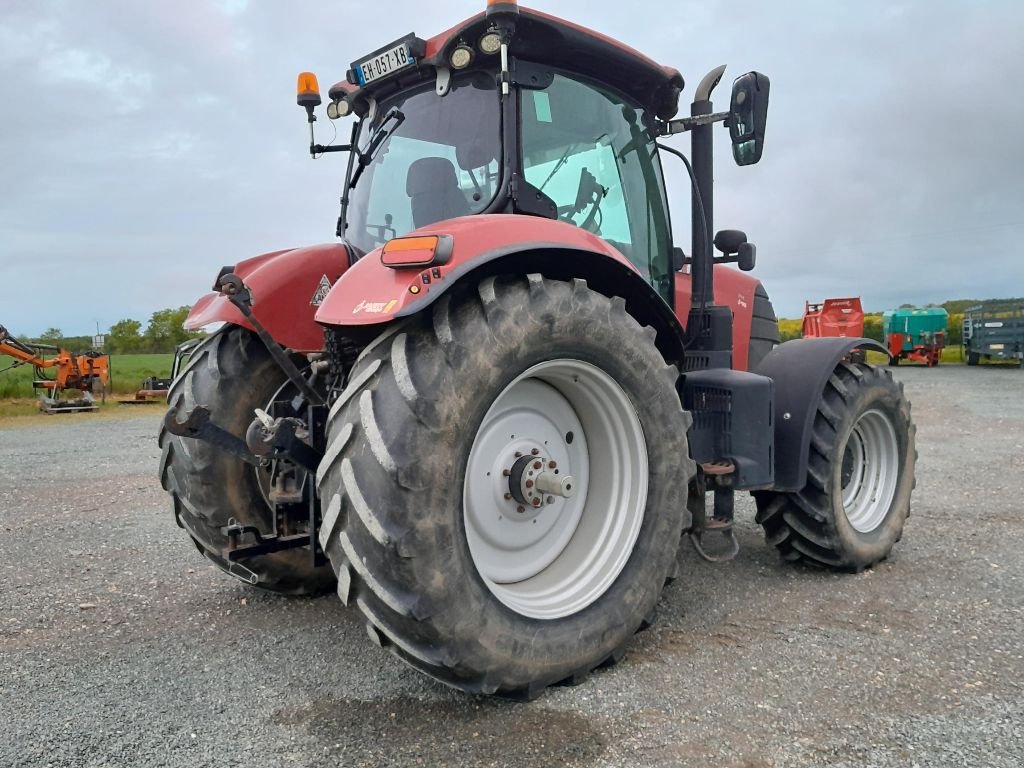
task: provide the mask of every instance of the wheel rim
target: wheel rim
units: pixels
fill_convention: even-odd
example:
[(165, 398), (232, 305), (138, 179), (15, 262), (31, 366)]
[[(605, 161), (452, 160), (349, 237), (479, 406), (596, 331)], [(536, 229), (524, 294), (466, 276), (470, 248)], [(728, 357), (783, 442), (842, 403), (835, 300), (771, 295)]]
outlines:
[(648, 458), (642, 427), (629, 397), (612, 377), (591, 364), (562, 358), (542, 363), (524, 372), (503, 390), (486, 413), (469, 455), (463, 493), (466, 534), (474, 565), (491, 592), (504, 604), (525, 617), (555, 619), (574, 614), (597, 600), (615, 582), (633, 551), (643, 520), (648, 485)]
[(863, 413), (854, 426), (844, 449), (840, 474), (844, 512), (852, 527), (862, 533), (870, 533), (881, 525), (891, 508), (896, 490), (899, 468), (899, 448), (895, 429), (889, 417), (879, 410), (871, 410)]

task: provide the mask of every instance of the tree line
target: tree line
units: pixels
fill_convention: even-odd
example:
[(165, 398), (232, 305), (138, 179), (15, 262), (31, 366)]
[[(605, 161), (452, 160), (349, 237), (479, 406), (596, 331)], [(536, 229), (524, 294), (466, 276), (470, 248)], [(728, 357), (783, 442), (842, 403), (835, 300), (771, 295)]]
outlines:
[[(183, 324), (190, 310), (188, 306), (164, 309), (153, 313), (144, 328), (142, 321), (128, 318), (117, 321), (105, 333), (105, 344), (102, 351), (114, 354), (172, 353), (179, 344), (187, 340), (204, 336), (205, 332), (191, 332), (184, 329)], [(61, 329), (52, 326), (37, 338), (18, 337), (24, 342), (46, 344), (62, 347), (74, 352), (83, 352), (93, 348), (93, 336), (65, 336)]]

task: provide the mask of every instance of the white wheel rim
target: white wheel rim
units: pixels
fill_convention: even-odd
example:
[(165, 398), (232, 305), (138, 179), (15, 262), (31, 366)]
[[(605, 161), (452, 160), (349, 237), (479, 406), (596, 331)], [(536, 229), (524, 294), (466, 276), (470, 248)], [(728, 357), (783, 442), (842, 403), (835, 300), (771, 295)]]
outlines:
[[(590, 363), (562, 358), (542, 363), (522, 373), (495, 399), (478, 430), (467, 464), (463, 497), (467, 539), (475, 567), (494, 596), (521, 615), (541, 619), (556, 619), (577, 613), (602, 596), (617, 579), (633, 551), (643, 521), (648, 486), (648, 458), (642, 427), (629, 397), (612, 377)], [(547, 494), (538, 509), (509, 497), (514, 479), (504, 474), (520, 461), (533, 458), (549, 478), (572, 477), (569, 499)]]
[(879, 410), (870, 410), (860, 416), (848, 438), (842, 454), (842, 462), (839, 469), (843, 508), (847, 518), (853, 528), (862, 533), (870, 533), (880, 526), (888, 514), (895, 496), (899, 470), (899, 448), (895, 429), (889, 417)]

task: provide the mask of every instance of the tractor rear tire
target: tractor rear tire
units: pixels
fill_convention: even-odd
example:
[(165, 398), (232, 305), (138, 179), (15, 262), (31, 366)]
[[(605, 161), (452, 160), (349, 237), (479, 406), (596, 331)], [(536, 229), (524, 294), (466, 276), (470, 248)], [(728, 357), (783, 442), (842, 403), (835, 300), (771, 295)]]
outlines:
[[(206, 442), (172, 435), (162, 427), (158, 438), (161, 449), (160, 475), (162, 487), (171, 494), (176, 522), (188, 532), (199, 551), (222, 570), (249, 583), (247, 571), (257, 576), (256, 587), (283, 594), (318, 594), (329, 590), (335, 581), (329, 565), (314, 567), (309, 549), (296, 549), (241, 560), (242, 569), (234, 569), (221, 553), (228, 542), (223, 530), (232, 518), (244, 525), (253, 525), (265, 532), (272, 530), (274, 513), (261, 488), (256, 468)], [(257, 408), (266, 408), (287, 379), (256, 334), (236, 326), (227, 326), (196, 347), (186, 367), (168, 390), (169, 409), (181, 419), (197, 404), (209, 408), (214, 423), (235, 435), (244, 436)]]
[[(328, 420), (328, 449), (317, 476), (325, 511), (320, 540), (337, 571), (339, 597), (362, 613), (371, 639), (413, 667), (448, 685), (469, 692), (531, 700), (552, 683), (579, 683), (592, 669), (617, 661), (635, 632), (649, 624), (664, 584), (673, 572), (693, 463), (688, 457), (687, 432), (691, 422), (675, 389), (678, 372), (655, 348), (655, 333), (626, 313), (625, 303), (590, 290), (583, 280), (564, 282), (531, 275), (488, 279), (443, 298), (407, 325), (386, 331), (359, 358)], [(567, 496), (526, 496), (556, 478)]]
[(807, 485), (797, 493), (756, 492), (757, 520), (764, 528), (767, 541), (777, 548), (785, 560), (799, 561), (843, 571), (860, 571), (886, 558), (901, 535), (910, 510), (916, 460), (915, 429), (902, 385), (895, 382), (889, 372), (864, 364), (840, 363), (830, 378), (818, 406), (811, 437)]

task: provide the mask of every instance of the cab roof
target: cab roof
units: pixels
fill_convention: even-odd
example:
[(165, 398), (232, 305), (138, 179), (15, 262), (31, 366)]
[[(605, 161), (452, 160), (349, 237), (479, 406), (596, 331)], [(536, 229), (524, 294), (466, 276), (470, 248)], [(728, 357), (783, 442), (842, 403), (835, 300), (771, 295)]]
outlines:
[[(632, 48), (605, 35), (546, 13), (521, 7), (510, 49), (511, 55), (516, 58), (573, 72), (608, 85), (632, 98), (663, 120), (671, 119), (677, 113), (679, 96), (684, 86), (683, 78), (676, 69), (661, 65)], [(361, 88), (354, 83), (354, 75), (330, 88), (330, 98), (353, 101), (359, 94), (374, 95), (390, 92), (407, 84), (411, 73), (419, 80), (439, 66), (446, 66), (452, 50), (463, 43), (476, 50), (477, 41), (491, 27), (483, 12), (426, 41), (423, 55), (414, 72), (375, 81)]]

